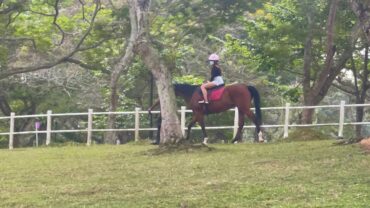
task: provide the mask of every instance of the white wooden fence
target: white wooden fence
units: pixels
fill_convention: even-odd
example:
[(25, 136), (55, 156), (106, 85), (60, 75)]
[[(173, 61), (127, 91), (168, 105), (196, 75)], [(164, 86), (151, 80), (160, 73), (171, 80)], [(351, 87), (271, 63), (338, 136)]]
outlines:
[[(148, 114), (148, 111), (143, 111), (139, 108), (135, 108), (135, 111), (125, 112), (94, 112), (90, 108), (87, 113), (63, 113), (53, 114), (50, 109), (46, 114), (30, 115), (20, 115), (18, 116), (13, 113), (8, 117), (0, 117), (0, 121), (5, 119), (9, 120), (9, 132), (0, 132), (0, 135), (9, 135), (9, 149), (13, 149), (13, 141), (14, 135), (43, 133), (46, 134), (46, 145), (51, 144), (51, 134), (54, 133), (81, 132), (87, 132), (87, 145), (90, 146), (92, 142), (92, 133), (95, 132), (120, 131), (130, 131), (135, 132), (135, 141), (139, 141), (139, 131), (154, 131), (158, 129), (154, 128), (140, 128), (140, 114)], [(283, 128), (284, 134), (283, 133), (284, 138), (288, 137), (288, 133), (289, 127), (303, 127), (326, 126), (338, 126), (338, 137), (343, 137), (343, 125), (369, 125), (370, 122), (366, 121), (360, 122), (344, 122), (345, 109), (351, 107), (368, 107), (370, 104), (346, 104), (342, 100), (339, 105), (306, 106), (292, 106), (288, 103), (283, 107), (269, 107), (261, 108), (262, 111), (269, 110), (280, 110), (285, 111), (284, 124), (266, 125), (262, 125), (263, 128)], [(338, 122), (333, 123), (309, 124), (290, 124), (290, 113), (292, 109), (308, 109), (310, 108), (314, 109), (327, 108), (335, 108), (339, 109), (339, 117)], [(134, 128), (122, 129), (93, 129), (93, 115), (108, 115), (110, 114), (123, 115), (128, 115), (132, 114), (135, 115), (135, 124)], [(63, 116), (87, 116), (87, 129), (52, 130), (52, 118), (60, 117)], [(40, 118), (42, 117), (46, 117), (46, 130), (42, 130), (15, 132), (14, 130), (16, 119), (21, 118)], [(206, 129), (234, 129), (234, 137), (238, 127), (238, 109), (236, 108), (229, 111), (235, 111), (234, 118), (234, 124), (231, 126), (218, 126), (206, 127)], [(180, 115), (180, 120), (182, 132), (185, 135), (186, 128), (185, 123), (186, 113), (190, 113), (193, 111), (187, 109), (183, 105), (179, 111)], [(254, 125), (248, 125), (243, 128), (254, 128)], [(160, 113), (160, 111), (152, 111), (152, 113)], [(193, 129), (200, 129), (200, 127), (196, 127)]]

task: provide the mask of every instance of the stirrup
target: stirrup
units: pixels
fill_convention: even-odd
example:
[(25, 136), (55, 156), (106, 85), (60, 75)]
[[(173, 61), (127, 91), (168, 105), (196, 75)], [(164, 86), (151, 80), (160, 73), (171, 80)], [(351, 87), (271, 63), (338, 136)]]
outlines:
[(204, 101), (206, 100), (202, 100), (197, 102), (200, 104), (209, 104), (209, 102)]

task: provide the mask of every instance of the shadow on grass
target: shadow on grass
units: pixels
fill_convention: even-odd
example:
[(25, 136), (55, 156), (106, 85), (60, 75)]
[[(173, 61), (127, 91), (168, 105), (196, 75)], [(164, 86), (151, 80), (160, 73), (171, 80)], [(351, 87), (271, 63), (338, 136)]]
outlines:
[(203, 152), (207, 152), (216, 150), (216, 148), (212, 147), (207, 146), (209, 145), (199, 144), (194, 144), (188, 141), (182, 140), (180, 143), (174, 144), (159, 145), (158, 148), (151, 149), (144, 152), (142, 153), (145, 155), (155, 156), (156, 155), (170, 154), (183, 153)]

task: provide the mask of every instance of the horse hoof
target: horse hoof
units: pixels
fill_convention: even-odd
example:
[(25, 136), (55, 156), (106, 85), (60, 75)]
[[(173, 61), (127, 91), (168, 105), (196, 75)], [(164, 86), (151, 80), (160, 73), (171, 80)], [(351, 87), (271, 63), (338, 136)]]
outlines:
[(204, 146), (208, 146), (209, 145), (205, 142), (200, 143)]
[(206, 136), (203, 140), (202, 144), (206, 146), (207, 146), (208, 138)]
[(238, 141), (234, 141), (233, 144), (238, 144)]

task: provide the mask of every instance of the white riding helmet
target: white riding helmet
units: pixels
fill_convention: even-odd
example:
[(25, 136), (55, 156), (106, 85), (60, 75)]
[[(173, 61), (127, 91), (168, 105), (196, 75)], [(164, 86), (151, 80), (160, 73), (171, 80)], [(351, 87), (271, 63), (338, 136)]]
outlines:
[(219, 56), (216, 54), (214, 53), (210, 55), (208, 59), (210, 61), (219, 61)]

